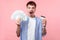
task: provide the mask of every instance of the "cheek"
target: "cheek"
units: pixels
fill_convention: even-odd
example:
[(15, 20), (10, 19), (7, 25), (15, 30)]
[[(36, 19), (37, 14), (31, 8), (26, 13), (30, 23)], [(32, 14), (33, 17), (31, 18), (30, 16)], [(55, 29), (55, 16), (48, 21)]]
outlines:
[(31, 9), (27, 9), (28, 13), (30, 10)]
[(33, 11), (36, 11), (36, 9), (33, 9)]

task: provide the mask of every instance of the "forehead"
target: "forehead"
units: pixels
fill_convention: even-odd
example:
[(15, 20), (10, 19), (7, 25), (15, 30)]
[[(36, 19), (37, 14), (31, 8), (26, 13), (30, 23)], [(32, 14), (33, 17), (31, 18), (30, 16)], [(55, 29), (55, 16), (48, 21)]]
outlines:
[(26, 7), (36, 7), (34, 5), (30, 5), (30, 4)]

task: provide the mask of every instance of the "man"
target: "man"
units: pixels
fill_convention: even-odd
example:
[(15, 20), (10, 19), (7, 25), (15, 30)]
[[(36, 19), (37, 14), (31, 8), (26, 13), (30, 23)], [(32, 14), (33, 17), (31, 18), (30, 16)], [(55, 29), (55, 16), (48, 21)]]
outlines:
[(17, 27), (17, 32), (16, 30), (17, 36), (18, 38), (20, 35), (20, 40), (42, 40), (42, 20), (40, 18), (36, 17), (34, 13), (35, 13), (36, 9), (36, 3), (33, 1), (29, 1), (26, 5), (28, 12), (29, 15), (28, 16), (27, 21), (23, 21), (21, 22), (19, 17), (16, 21)]

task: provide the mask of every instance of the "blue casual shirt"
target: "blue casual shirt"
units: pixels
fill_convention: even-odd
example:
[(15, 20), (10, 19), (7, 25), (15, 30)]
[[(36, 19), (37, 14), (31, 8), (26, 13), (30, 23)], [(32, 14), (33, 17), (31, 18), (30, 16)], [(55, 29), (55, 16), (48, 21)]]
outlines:
[[(28, 28), (29, 18), (27, 18), (27, 21), (23, 21), (19, 24), (21, 25), (20, 28), (20, 40), (27, 40), (27, 36)], [(36, 21), (35, 34), (35, 40), (42, 40), (42, 20), (40, 18), (36, 17), (35, 16)]]

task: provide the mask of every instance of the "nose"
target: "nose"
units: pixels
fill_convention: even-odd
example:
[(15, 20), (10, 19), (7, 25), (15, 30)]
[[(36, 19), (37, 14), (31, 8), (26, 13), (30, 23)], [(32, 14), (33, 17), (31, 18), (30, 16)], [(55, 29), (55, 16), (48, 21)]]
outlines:
[(31, 13), (33, 10), (34, 9), (30, 9)]

